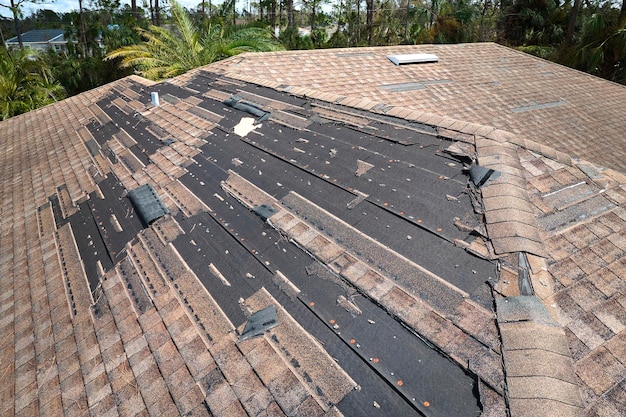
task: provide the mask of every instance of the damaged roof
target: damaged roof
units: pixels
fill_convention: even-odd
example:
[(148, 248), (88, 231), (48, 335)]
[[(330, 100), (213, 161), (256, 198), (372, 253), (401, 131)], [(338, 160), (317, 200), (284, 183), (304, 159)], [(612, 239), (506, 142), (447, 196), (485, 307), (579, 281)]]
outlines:
[[(625, 376), (624, 267), (626, 176), (615, 170), (602, 168), (504, 130), (377, 103), (369, 99), (343, 101), (339, 95), (309, 88), (301, 91), (276, 84), (284, 80), (226, 74), (221, 62), (157, 84), (132, 76), (0, 124), (2, 181), (0, 316), (3, 380), (14, 382), (0, 386), (2, 414), (96, 415), (491, 416), (527, 416), (541, 408), (543, 416), (614, 415), (624, 408)], [(159, 213), (145, 217), (132, 200), (137, 189), (150, 191), (147, 205)], [(150, 94), (159, 93), (161, 104), (154, 108)], [(334, 51), (350, 57), (354, 50)]]
[[(215, 64), (224, 74), (237, 78), (249, 78), (290, 91), (312, 90), (334, 94), (337, 103), (348, 104), (365, 98), (381, 105), (381, 111), (395, 115), (402, 109), (414, 110), (416, 114), (430, 113), (432, 124), (448, 123), (449, 119), (497, 128), (515, 135), (518, 140), (530, 140), (578, 158), (621, 171), (626, 171), (626, 148), (623, 134), (626, 124), (622, 109), (626, 107), (626, 87), (493, 43), (472, 43), (449, 45), (428, 44), (404, 46), (277, 52), (267, 54), (245, 53)], [(414, 54), (435, 54), (439, 62), (396, 66), (387, 59), (387, 55)]]

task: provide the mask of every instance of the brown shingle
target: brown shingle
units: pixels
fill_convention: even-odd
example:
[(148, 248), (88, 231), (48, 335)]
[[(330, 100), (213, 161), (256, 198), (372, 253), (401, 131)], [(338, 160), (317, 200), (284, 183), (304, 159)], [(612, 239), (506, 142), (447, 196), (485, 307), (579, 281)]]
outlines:
[(588, 311), (606, 301), (606, 296), (596, 289), (589, 280), (583, 280), (582, 282), (569, 288), (567, 292), (569, 295), (583, 310)]
[(500, 329), (504, 344), (507, 350), (514, 350), (537, 349), (555, 353), (566, 356), (569, 354), (568, 346), (568, 342), (564, 333), (561, 329), (557, 327), (541, 325), (530, 321), (525, 322), (509, 323), (500, 323)]
[(277, 360), (277, 353), (268, 342), (263, 339), (263, 343), (248, 353), (246, 357), (250, 364), (255, 370), (266, 386), (287, 368), (286, 364), (279, 360)]
[(243, 356), (234, 342), (231, 338), (226, 337), (211, 348), (212, 353), (215, 361), (222, 371), (229, 382), (238, 381), (241, 377), (249, 372), (250, 366)]
[(217, 415), (224, 415), (222, 412), (235, 404), (240, 404), (235, 393), (228, 383), (222, 379), (222, 383), (213, 384), (207, 394), (206, 401), (212, 414)]
[(528, 401), (517, 399), (511, 399), (509, 404), (512, 415), (523, 416), (531, 416), (540, 415), (543, 417), (560, 417), (571, 416), (573, 417), (581, 415), (582, 409), (579, 407), (564, 403), (560, 400), (549, 400), (543, 399), (540, 401)]
[(619, 334), (626, 329), (626, 309), (616, 299), (612, 299), (594, 310), (593, 312), (598, 319), (615, 334)]
[(582, 404), (578, 394), (578, 386), (561, 380), (538, 376), (533, 377), (515, 377), (507, 378), (507, 382), (508, 392), (511, 399), (545, 399), (562, 402), (568, 405), (581, 408)]
[(544, 376), (558, 379), (577, 385), (578, 381), (574, 373), (572, 361), (568, 355), (564, 355), (544, 350), (527, 349), (525, 350), (509, 350), (504, 352), (504, 356), (507, 372), (507, 376), (517, 377), (530, 376)]
[(417, 326), (416, 330), (422, 334), (427, 335), (428, 340), (441, 347), (448, 345), (452, 340), (459, 336), (462, 330), (455, 326), (451, 322), (434, 312), (430, 312)]
[(85, 391), (87, 394), (87, 401), (90, 405), (97, 404), (111, 394), (111, 387), (108, 376), (104, 372), (98, 374), (98, 376), (88, 381), (85, 378)]
[(577, 319), (569, 323), (568, 327), (589, 349), (594, 350), (601, 346), (607, 339), (611, 337), (611, 331), (593, 316), (584, 316), (583, 318)]
[(284, 412), (289, 415), (302, 403), (304, 402), (308, 395), (308, 393), (291, 370), (286, 369), (274, 379), (267, 386), (270, 391)]
[(94, 415), (103, 416), (118, 416), (117, 407), (116, 408), (115, 397), (110, 393), (90, 407), (89, 412)]
[(204, 395), (199, 387), (195, 385), (183, 395), (178, 397), (177, 404), (178, 409), (181, 415), (185, 415), (191, 413), (194, 415), (193, 410), (197, 409), (198, 406), (202, 405), (205, 398)]
[(175, 345), (171, 340), (167, 342), (154, 352), (154, 357), (163, 376), (167, 378), (181, 367), (185, 365)]
[(179, 351), (182, 357), (194, 378), (198, 380), (212, 370), (216, 365), (207, 348), (202, 339), (196, 335), (196, 337), (184, 345), (179, 345)]
[(156, 351), (162, 346), (166, 343), (171, 340), (171, 338), (163, 323), (162, 322), (154, 325), (144, 332), (144, 336), (150, 347), (151, 351)]
[(550, 266), (549, 270), (554, 277), (560, 282), (562, 286), (567, 287), (582, 279), (585, 274), (583, 270), (570, 258), (566, 258)]
[(591, 387), (598, 396), (607, 391), (617, 383), (625, 379), (626, 371), (626, 367), (622, 364), (606, 349), (603, 347), (593, 352), (583, 359), (576, 363), (576, 371), (580, 378), (585, 382), (587, 386)]
[(611, 263), (619, 259), (624, 256), (624, 251), (613, 244), (609, 238), (601, 240), (589, 248), (598, 256), (601, 257), (603, 261), (607, 263)]
[(582, 250), (570, 256), (570, 259), (576, 263), (579, 268), (583, 270), (585, 274), (590, 274), (595, 272), (601, 268), (605, 267), (608, 263), (602, 259), (602, 258), (591, 250)]
[(617, 275), (615, 275), (612, 271), (607, 269), (603, 269), (589, 277), (589, 281), (593, 283), (593, 285), (601, 291), (606, 297), (610, 297), (622, 291), (626, 288), (626, 282)]

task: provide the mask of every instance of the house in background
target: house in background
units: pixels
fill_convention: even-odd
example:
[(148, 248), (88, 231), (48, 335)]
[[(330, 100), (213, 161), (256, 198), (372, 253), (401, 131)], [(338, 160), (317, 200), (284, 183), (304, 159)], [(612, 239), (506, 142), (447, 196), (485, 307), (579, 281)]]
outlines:
[[(54, 49), (57, 53), (67, 51), (67, 41), (64, 35), (65, 31), (62, 29), (35, 29), (22, 34), (22, 40), (24, 47), (27, 47), (33, 50), (45, 51), (49, 48)], [(12, 47), (17, 48), (19, 47), (19, 42), (17, 36), (9, 39), (5, 42), (7, 49)]]

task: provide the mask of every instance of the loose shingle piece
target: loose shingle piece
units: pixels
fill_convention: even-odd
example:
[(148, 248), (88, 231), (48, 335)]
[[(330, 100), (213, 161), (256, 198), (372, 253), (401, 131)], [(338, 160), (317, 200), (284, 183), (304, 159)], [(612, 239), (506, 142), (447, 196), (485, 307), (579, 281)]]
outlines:
[[(620, 87), (492, 44), (473, 44), (245, 54), (157, 83), (133, 76), (0, 123), (0, 399), (0, 415), (389, 416), (618, 416), (626, 407), (626, 176), (615, 132), (622, 132), (609, 109), (597, 114), (582, 107), (626, 102)], [(437, 61), (395, 66), (386, 55), (435, 54)], [(581, 112), (597, 121), (570, 131), (568, 119)], [(594, 86), (578, 97), (578, 83), (558, 81), (574, 77)], [(568, 92), (556, 95), (555, 83)], [(163, 99), (153, 106), (153, 92)]]

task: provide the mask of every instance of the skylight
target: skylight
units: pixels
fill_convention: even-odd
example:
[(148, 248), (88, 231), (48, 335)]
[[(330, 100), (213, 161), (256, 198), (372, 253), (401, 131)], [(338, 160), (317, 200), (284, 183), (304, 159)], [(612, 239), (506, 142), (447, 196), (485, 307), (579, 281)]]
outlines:
[(396, 65), (418, 64), (421, 63), (434, 63), (438, 62), (438, 56), (433, 54), (419, 53), (417, 54), (409, 54), (391, 55), (387, 55), (387, 57), (390, 61)]

